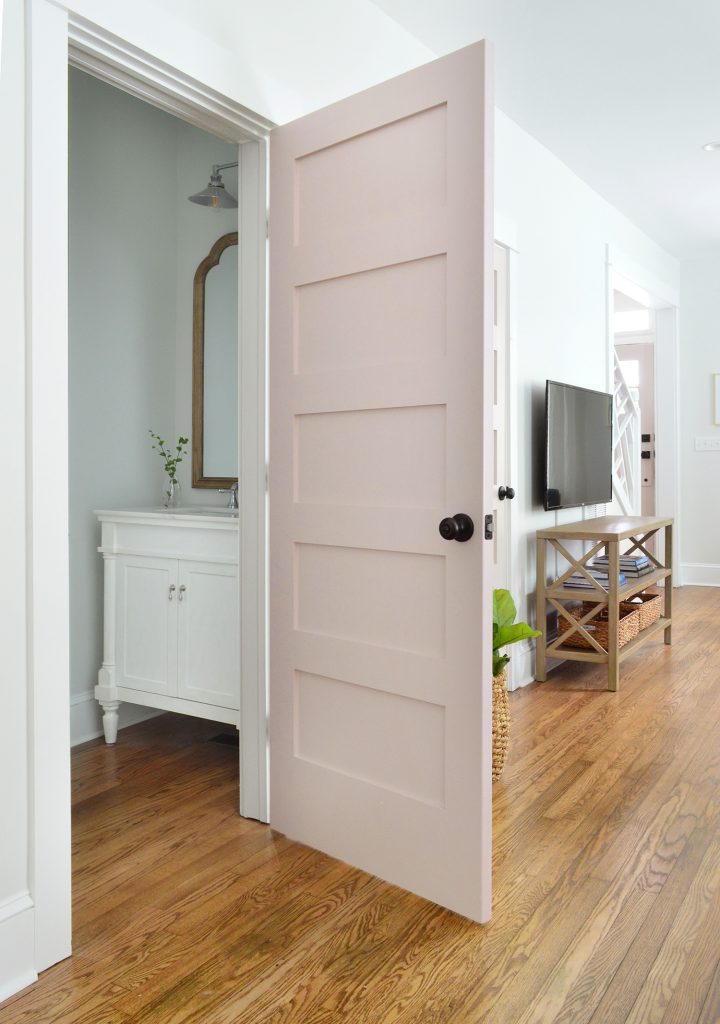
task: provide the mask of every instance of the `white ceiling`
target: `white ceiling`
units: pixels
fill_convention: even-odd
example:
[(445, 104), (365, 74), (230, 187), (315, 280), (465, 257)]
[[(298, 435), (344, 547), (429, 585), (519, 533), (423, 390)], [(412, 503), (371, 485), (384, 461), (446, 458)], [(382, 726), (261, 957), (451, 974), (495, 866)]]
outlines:
[(720, 257), (720, 151), (706, 154), (701, 147), (708, 141), (720, 141), (720, 0), (373, 0), (375, 4), (440, 56), (482, 38), (492, 39), (496, 48), (496, 98), (498, 107), (564, 161), (576, 173), (661, 245), (681, 259)]

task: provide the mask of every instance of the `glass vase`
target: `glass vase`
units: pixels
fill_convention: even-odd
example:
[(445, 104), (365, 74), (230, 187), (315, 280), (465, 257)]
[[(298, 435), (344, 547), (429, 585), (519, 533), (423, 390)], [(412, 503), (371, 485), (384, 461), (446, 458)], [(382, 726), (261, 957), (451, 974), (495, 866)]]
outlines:
[(170, 509), (179, 507), (180, 501), (180, 482), (174, 479), (168, 479), (166, 490), (164, 496), (164, 507)]

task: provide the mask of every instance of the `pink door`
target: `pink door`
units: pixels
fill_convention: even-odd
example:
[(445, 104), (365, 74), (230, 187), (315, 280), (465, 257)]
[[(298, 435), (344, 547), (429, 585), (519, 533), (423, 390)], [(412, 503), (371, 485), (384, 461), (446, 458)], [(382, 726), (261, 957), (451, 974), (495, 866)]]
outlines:
[[(484, 540), (484, 515), (491, 508), (490, 479), (493, 236), (491, 219), (492, 107), (487, 47), (481, 42), (275, 130), (271, 140), (270, 397), (270, 694), (271, 824), (288, 835), (478, 921), (490, 915), (491, 792), (490, 603), (491, 545)], [(450, 536), (463, 525), (456, 513), (471, 517), (476, 531), (469, 540), (442, 538), (439, 523)]]

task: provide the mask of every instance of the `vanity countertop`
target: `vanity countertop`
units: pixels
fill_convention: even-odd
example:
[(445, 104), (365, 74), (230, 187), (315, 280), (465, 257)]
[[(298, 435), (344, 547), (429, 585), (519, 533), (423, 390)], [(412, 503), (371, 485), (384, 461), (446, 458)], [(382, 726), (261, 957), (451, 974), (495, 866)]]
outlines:
[(237, 510), (231, 510), (221, 506), (182, 506), (174, 508), (166, 508), (161, 506), (115, 509), (95, 510), (95, 514), (101, 522), (109, 520), (141, 520), (151, 519), (169, 522), (173, 521), (188, 523), (199, 521), (217, 523), (226, 526), (237, 526), (239, 522)]

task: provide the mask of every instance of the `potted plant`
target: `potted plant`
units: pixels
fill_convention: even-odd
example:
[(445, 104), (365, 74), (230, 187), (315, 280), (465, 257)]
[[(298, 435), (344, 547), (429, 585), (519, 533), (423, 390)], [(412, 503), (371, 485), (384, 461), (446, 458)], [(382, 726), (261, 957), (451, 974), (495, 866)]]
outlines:
[(175, 446), (175, 452), (166, 446), (166, 442), (157, 434), (150, 429), (149, 433), (153, 441), (152, 449), (158, 452), (163, 461), (163, 467), (168, 478), (165, 493), (164, 507), (169, 508), (177, 507), (179, 500), (179, 482), (177, 478), (177, 469), (187, 451), (188, 438), (180, 436)]
[(539, 631), (522, 622), (516, 623), (517, 608), (509, 591), (504, 589), (496, 589), (493, 593), (493, 682), (492, 705), (492, 777), (495, 782), (502, 773), (507, 756), (510, 718), (506, 678), (506, 666), (510, 659), (508, 655), (500, 653), (501, 649), (525, 639), (541, 636)]

